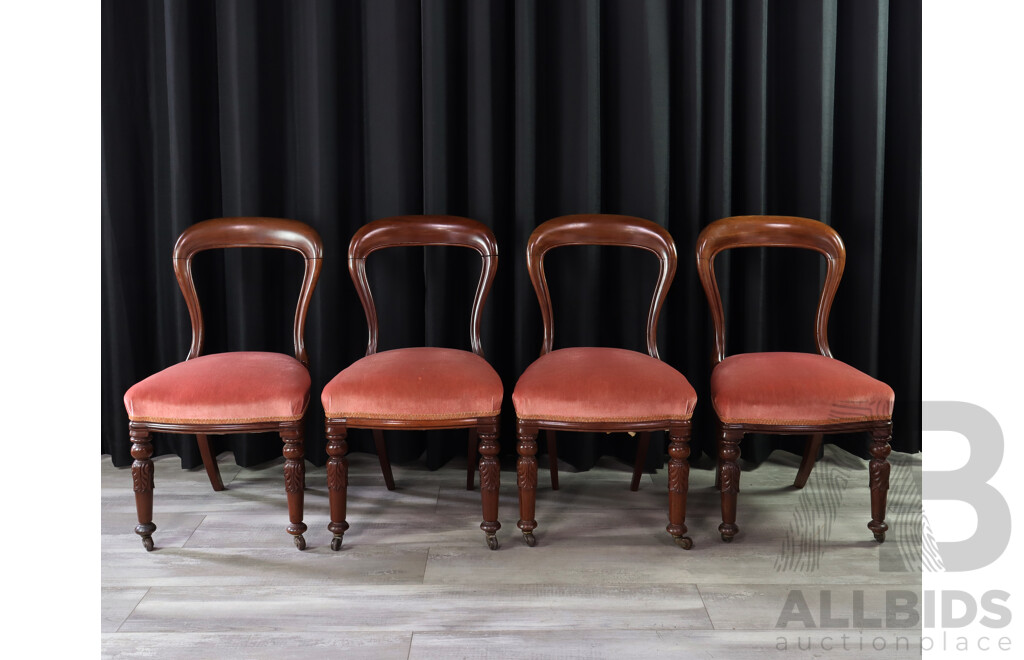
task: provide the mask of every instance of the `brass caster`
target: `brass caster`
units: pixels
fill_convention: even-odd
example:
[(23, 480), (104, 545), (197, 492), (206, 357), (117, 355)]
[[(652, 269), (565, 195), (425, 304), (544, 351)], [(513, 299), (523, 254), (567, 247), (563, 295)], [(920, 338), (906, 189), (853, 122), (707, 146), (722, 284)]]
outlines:
[(879, 543), (884, 543), (885, 539), (885, 532), (880, 532), (882, 533), (874, 533), (874, 539)]
[(339, 551), (342, 546), (342, 536), (334, 536), (331, 541), (331, 549), (334, 551)]
[(154, 550), (154, 542), (150, 536), (146, 536), (142, 537), (142, 541), (145, 548), (147, 552)]
[(294, 542), (297, 549), (301, 551), (306, 548), (306, 542), (303, 536), (301, 534), (293, 537)]
[(734, 537), (723, 534), (721, 536), (722, 541), (726, 543), (731, 543)]
[(532, 532), (523, 532), (524, 539), (529, 547), (535, 547), (537, 543), (536, 538)]
[(490, 550), (496, 550), (500, 547), (495, 534), (486, 534), (486, 540), (487, 544)]
[(678, 536), (674, 538), (675, 543), (681, 548), (685, 550), (690, 550), (693, 546), (693, 540), (689, 537), (682, 536)]

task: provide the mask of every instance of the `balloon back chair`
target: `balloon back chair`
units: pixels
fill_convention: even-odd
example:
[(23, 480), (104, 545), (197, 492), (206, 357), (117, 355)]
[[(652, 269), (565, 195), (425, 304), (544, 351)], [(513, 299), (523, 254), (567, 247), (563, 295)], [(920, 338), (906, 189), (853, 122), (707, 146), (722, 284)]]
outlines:
[[(659, 359), (657, 344), (657, 320), (678, 264), (675, 246), (667, 230), (648, 220), (626, 216), (596, 214), (563, 216), (545, 222), (532, 231), (527, 250), (528, 271), (540, 305), (543, 323), (543, 343), (540, 357), (524, 370), (515, 387), (513, 401), (517, 416), (518, 452), (517, 477), (520, 507), (519, 526), (529, 547), (536, 544), (535, 500), (537, 483), (537, 436), (540, 428), (548, 432), (550, 461), (555, 470), (554, 434), (557, 430), (640, 433), (639, 444), (631, 489), (637, 488), (650, 432), (669, 430), (669, 532), (679, 546), (688, 549), (693, 547), (684, 523), (689, 466), (687, 462), (692, 417), (697, 395), (685, 376)], [(647, 319), (647, 354), (618, 348), (578, 347), (553, 350), (553, 310), (543, 260), (549, 249), (569, 245), (602, 245), (640, 248), (653, 253), (659, 259), (659, 274)], [(553, 488), (558, 488), (553, 472)]]
[[(147, 550), (153, 550), (152, 534), (157, 528), (152, 521), (153, 493), (152, 432), (196, 435), (207, 474), (215, 491), (225, 490), (208, 436), (213, 434), (275, 432), (283, 439), (284, 471), (290, 523), (286, 528), (299, 550), (305, 549), (303, 514), (304, 467), (303, 420), (309, 400), (310, 380), (304, 334), (307, 312), (321, 270), (323, 249), (320, 237), (312, 227), (293, 219), (237, 217), (202, 221), (186, 229), (178, 239), (173, 252), (173, 266), (190, 315), (192, 331), (191, 346), (186, 359), (135, 384), (125, 394), (124, 401), (130, 422), (133, 485), (139, 523), (135, 530)], [(294, 357), (278, 353), (242, 351), (204, 355), (204, 321), (192, 274), (193, 255), (204, 250), (236, 247), (282, 248), (300, 253), (306, 260), (293, 327)]]
[[(470, 429), (471, 437), (479, 439), (483, 529), (489, 548), (497, 549), (499, 468), (497, 433), (503, 390), (501, 379), (484, 358), (480, 333), (482, 309), (493, 282), (498, 259), (497, 242), (492, 232), (483, 224), (465, 217), (441, 216), (400, 216), (377, 220), (361, 227), (351, 239), (348, 255), (349, 270), (365, 312), (369, 331), (366, 355), (338, 374), (323, 390), (328, 459), (327, 468), (333, 550), (340, 550), (344, 532), (350, 527), (346, 520), (347, 473), (347, 428), (373, 429), (378, 455), (388, 488), (395, 488), (382, 432), (386, 429)], [(402, 246), (460, 246), (475, 250), (482, 259), (481, 273), (471, 308), (470, 331), (472, 351), (434, 347), (414, 347), (377, 352), (378, 320), (366, 270), (366, 258), (376, 250)], [(471, 448), (470, 457), (475, 458), (475, 448)]]
[[(827, 338), (828, 315), (845, 266), (845, 247), (838, 233), (826, 224), (806, 218), (774, 216), (740, 216), (721, 219), (708, 225), (700, 234), (696, 248), (697, 269), (710, 306), (715, 339), (710, 391), (720, 430), (717, 483), (721, 492), (722, 522), (719, 528), (722, 540), (728, 543), (737, 533), (736, 510), (739, 487), (739, 443), (747, 432), (809, 436), (794, 486), (802, 488), (814, 464), (824, 434), (864, 431), (871, 433), (869, 472), (872, 520), (867, 525), (878, 542), (883, 542), (888, 525), (884, 522), (890, 467), (886, 459), (890, 452), (891, 427), (894, 393), (889, 386), (832, 357)], [(814, 250), (826, 258), (827, 270), (816, 313), (815, 336), (818, 354), (786, 352), (742, 353), (726, 357), (724, 309), (714, 270), (714, 259), (721, 251), (743, 247), (787, 247)]]

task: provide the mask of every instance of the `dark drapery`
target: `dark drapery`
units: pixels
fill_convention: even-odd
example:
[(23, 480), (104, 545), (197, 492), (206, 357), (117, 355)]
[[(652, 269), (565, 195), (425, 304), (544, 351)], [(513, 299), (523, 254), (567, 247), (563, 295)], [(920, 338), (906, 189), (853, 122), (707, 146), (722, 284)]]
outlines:
[[(659, 326), (661, 357), (687, 375), (702, 398), (695, 419), (694, 457), (711, 447), (708, 398), (710, 322), (692, 259), (700, 228), (726, 215), (770, 213), (818, 218), (836, 227), (847, 243), (848, 265), (832, 314), (830, 337), (835, 356), (889, 383), (896, 393), (893, 446), (907, 452), (921, 449), (920, 0), (484, 1), (421, 0), (208, 2), (108, 0), (103, 3), (102, 124), (102, 448), (120, 466), (131, 461), (122, 393), (134, 382), (185, 357), (189, 343), (188, 315), (172, 273), (170, 251), (180, 231), (203, 218), (237, 215), (291, 216), (315, 226), (325, 240), (326, 258), (306, 330), (314, 388), (307, 433), (307, 459), (325, 462), (319, 393), (326, 381), (365, 352), (366, 324), (345, 265), (346, 244), (360, 224), (393, 214), (446, 213), (471, 216), (494, 228), (502, 253), (483, 328), (485, 353), (505, 381), (504, 454), (513, 452), (514, 416), (509, 400), (516, 378), (540, 351), (539, 309), (525, 270), (524, 246), (532, 229), (545, 219), (573, 212), (610, 212), (647, 217), (669, 228), (680, 251), (680, 267)], [(645, 315), (656, 272), (653, 256), (617, 248), (562, 248), (548, 258), (555, 308), (555, 345), (610, 345), (643, 350)], [(479, 261), (457, 248), (405, 248), (376, 253), (369, 265), (381, 318), (381, 349), (413, 345), (468, 347), (469, 306)], [(197, 256), (196, 278), (208, 325), (207, 350), (290, 350), (290, 320), (301, 275), (301, 259), (278, 251), (232, 250)], [(750, 249), (720, 259), (719, 270), (727, 307), (728, 351), (813, 350), (813, 315), (824, 266), (814, 254)], [(432, 468), (465, 451), (464, 434), (387, 433), (394, 461), (425, 457)], [(572, 436), (560, 441), (560, 456), (585, 469), (602, 454), (629, 455), (634, 443), (625, 436)], [(248, 466), (280, 455), (280, 440), (266, 435), (217, 438), (217, 446)], [(201, 462), (192, 436), (158, 436), (155, 453), (178, 453), (186, 467)], [(760, 460), (776, 445), (801, 448), (802, 442), (754, 437), (743, 442), (744, 457)], [(369, 432), (354, 431), (353, 451), (373, 451)], [(654, 443), (647, 467), (661, 466), (663, 445)], [(861, 453), (864, 438), (849, 436), (835, 440)]]

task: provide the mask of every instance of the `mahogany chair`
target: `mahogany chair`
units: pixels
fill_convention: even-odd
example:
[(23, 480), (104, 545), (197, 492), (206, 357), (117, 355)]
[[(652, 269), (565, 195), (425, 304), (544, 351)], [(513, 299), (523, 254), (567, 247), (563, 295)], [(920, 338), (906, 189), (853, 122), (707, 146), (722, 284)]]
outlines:
[[(303, 514), (304, 466), (303, 419), (309, 400), (310, 379), (304, 332), (308, 307), (321, 270), (323, 250), (319, 235), (312, 227), (293, 219), (236, 217), (206, 220), (189, 227), (180, 235), (173, 252), (174, 271), (190, 314), (192, 333), (190, 350), (184, 362), (177, 363), (137, 383), (126, 392), (124, 400), (130, 423), (133, 484), (139, 524), (134, 531), (141, 536), (146, 551), (153, 550), (153, 473), (151, 433), (196, 434), (205, 467), (215, 491), (225, 490), (208, 436), (212, 434), (277, 432), (283, 441), (284, 472), (290, 523), (286, 528), (299, 550), (305, 549)], [(237, 247), (281, 248), (301, 253), (306, 263), (293, 325), (294, 358), (280, 353), (242, 351), (203, 355), (204, 321), (192, 274), (193, 255), (204, 250)]]
[[(536, 438), (540, 429), (559, 431), (639, 432), (640, 450), (645, 455), (649, 432), (669, 430), (671, 441), (669, 448), (669, 532), (682, 549), (693, 547), (684, 523), (689, 469), (688, 462), (691, 418), (696, 402), (696, 391), (682, 374), (660, 360), (657, 347), (657, 320), (678, 264), (674, 241), (665, 229), (651, 221), (635, 217), (599, 214), (562, 216), (545, 222), (532, 231), (527, 250), (528, 271), (540, 305), (544, 329), (541, 356), (524, 371), (514, 388), (513, 401), (517, 415), (518, 455), (517, 471), (520, 509), (519, 526), (529, 547), (536, 544), (535, 500), (537, 481)], [(659, 260), (659, 274), (647, 320), (647, 354), (618, 348), (578, 347), (553, 350), (553, 313), (543, 260), (549, 249), (568, 245), (603, 245), (641, 248), (655, 254)], [(643, 455), (638, 453), (636, 468), (642, 468)], [(633, 490), (639, 481), (634, 473)]]
[[(482, 309), (493, 282), (498, 259), (497, 243), (492, 231), (478, 221), (460, 217), (439, 215), (431, 216), (398, 216), (375, 221), (361, 227), (351, 240), (348, 255), (349, 270), (356, 287), (366, 315), (369, 332), (366, 355), (341, 372), (322, 390), (329, 460), (327, 466), (333, 551), (341, 549), (343, 534), (350, 527), (345, 518), (348, 474), (346, 437), (348, 428), (372, 429), (388, 489), (395, 488), (381, 431), (388, 429), (471, 429), (470, 442), (479, 437), (481, 495), (484, 519), (480, 526), (491, 549), (497, 549), (499, 468), (497, 437), (503, 387), (499, 376), (484, 358), (480, 333)], [(436, 347), (412, 347), (378, 352), (378, 319), (366, 271), (366, 258), (377, 250), (399, 246), (432, 246), (462, 246), (477, 251), (482, 259), (481, 273), (471, 309), (470, 330), (472, 351)], [(467, 487), (472, 489), (472, 473)]]
[[(810, 434), (794, 486), (803, 488), (825, 434), (865, 431), (871, 434), (869, 473), (872, 519), (867, 525), (878, 542), (883, 543), (888, 526), (884, 521), (890, 468), (888, 461), (894, 393), (889, 386), (832, 357), (827, 338), (829, 312), (844, 269), (846, 249), (837, 231), (818, 221), (797, 217), (767, 216), (740, 216), (721, 219), (707, 226), (699, 236), (696, 251), (697, 269), (710, 305), (714, 328), (715, 346), (710, 387), (712, 403), (720, 425), (717, 484), (720, 488), (723, 521), (719, 528), (722, 540), (729, 543), (739, 530), (735, 523), (740, 470), (736, 462), (740, 455), (739, 443), (747, 432), (787, 435)], [(714, 259), (721, 251), (743, 247), (788, 247), (814, 250), (826, 258), (827, 270), (816, 313), (815, 336), (818, 353), (768, 352), (725, 355), (725, 329), (723, 304), (715, 276)]]

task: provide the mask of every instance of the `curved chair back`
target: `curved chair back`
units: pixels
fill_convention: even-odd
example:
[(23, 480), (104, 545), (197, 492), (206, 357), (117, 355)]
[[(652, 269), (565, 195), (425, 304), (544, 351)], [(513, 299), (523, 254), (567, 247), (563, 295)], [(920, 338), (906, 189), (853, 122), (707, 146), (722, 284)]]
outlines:
[(294, 357), (308, 367), (309, 362), (304, 343), (304, 331), (309, 304), (321, 270), (323, 253), (322, 241), (315, 229), (297, 220), (277, 218), (247, 217), (229, 217), (206, 220), (192, 225), (181, 234), (174, 248), (173, 259), (175, 274), (189, 310), (192, 328), (192, 340), (188, 360), (202, 355), (204, 340), (204, 324), (200, 305), (192, 276), (192, 258), (196, 253), (211, 249), (241, 247), (281, 248), (296, 251), (305, 258), (305, 268), (293, 325)]
[(698, 273), (711, 308), (715, 338), (715, 352), (713, 356), (713, 366), (725, 359), (725, 328), (723, 304), (714, 269), (714, 259), (721, 251), (744, 247), (789, 247), (809, 249), (824, 255), (827, 261), (827, 272), (816, 313), (815, 338), (820, 355), (832, 357), (828, 343), (827, 330), (830, 309), (845, 266), (845, 249), (842, 239), (834, 229), (822, 222), (806, 218), (782, 216), (752, 216), (727, 217), (716, 221), (705, 227), (697, 239), (696, 256)]
[(667, 230), (650, 220), (629, 216), (602, 214), (578, 214), (558, 217), (547, 221), (535, 228), (530, 237), (527, 250), (527, 265), (529, 274), (541, 308), (544, 330), (542, 356), (553, 350), (553, 316), (551, 299), (543, 264), (544, 255), (552, 248), (569, 245), (604, 245), (641, 248), (653, 253), (659, 260), (659, 273), (647, 319), (647, 345), (649, 356), (659, 358), (657, 344), (657, 323), (660, 312), (677, 267), (677, 256), (674, 242)]
[(468, 218), (444, 215), (410, 215), (385, 218), (368, 223), (359, 229), (350, 242), (348, 254), (348, 267), (366, 315), (369, 333), (366, 355), (376, 354), (379, 330), (378, 319), (366, 271), (366, 259), (372, 253), (383, 248), (409, 246), (457, 246), (470, 248), (478, 252), (482, 260), (481, 272), (473, 302), (470, 323), (470, 332), (472, 351), (483, 358), (483, 352), (480, 331), (482, 309), (494, 280), (498, 257), (497, 241), (492, 231), (482, 223)]

